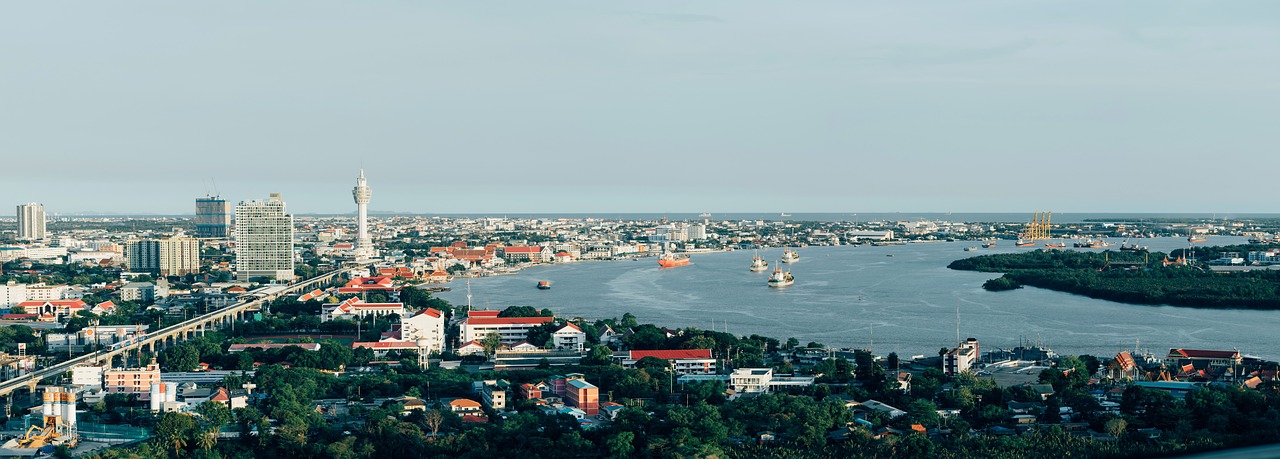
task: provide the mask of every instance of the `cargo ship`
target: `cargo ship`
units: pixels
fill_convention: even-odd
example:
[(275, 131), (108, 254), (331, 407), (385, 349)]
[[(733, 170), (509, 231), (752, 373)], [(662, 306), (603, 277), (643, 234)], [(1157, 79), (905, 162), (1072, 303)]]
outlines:
[(794, 279), (790, 272), (788, 271), (784, 273), (780, 268), (775, 268), (767, 283), (769, 287), (777, 288), (789, 286), (794, 284)]
[(1066, 245), (1064, 241), (1060, 241), (1056, 243), (1046, 243), (1044, 246), (1047, 248), (1066, 248)]
[(1036, 245), (1034, 241), (1028, 240), (1018, 239), (1015, 244), (1016, 247), (1033, 247)]
[(678, 255), (671, 253), (666, 253), (659, 258), (658, 262), (660, 266), (666, 268), (677, 267), (687, 265), (691, 262), (690, 258), (686, 255)]
[(799, 259), (799, 256), (797, 252), (793, 250), (785, 250), (781, 260), (782, 263), (793, 263)]
[(754, 272), (758, 272), (766, 270), (768, 266), (767, 262), (765, 262), (759, 257), (757, 253), (753, 259), (750, 270)]
[(538, 289), (543, 290), (548, 290), (551, 288), (550, 283), (549, 281), (539, 281), (536, 286)]
[(995, 240), (991, 240), (986, 242), (982, 247), (990, 249), (998, 247), (997, 246), (997, 244)]

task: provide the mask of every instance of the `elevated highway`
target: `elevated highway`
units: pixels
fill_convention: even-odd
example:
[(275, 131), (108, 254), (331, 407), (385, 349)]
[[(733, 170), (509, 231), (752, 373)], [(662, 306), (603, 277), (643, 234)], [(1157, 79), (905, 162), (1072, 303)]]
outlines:
[(6, 397), (18, 390), (25, 389), (33, 395), (40, 380), (68, 372), (74, 366), (109, 362), (117, 356), (146, 348), (149, 352), (175, 345), (209, 331), (220, 329), (244, 320), (246, 314), (260, 309), (263, 305), (283, 296), (311, 288), (327, 282), (335, 276), (348, 272), (356, 267), (348, 267), (290, 285), (267, 286), (241, 296), (240, 302), (121, 343), (117, 343), (110, 349), (100, 350), (32, 372), (26, 375), (0, 382), (0, 397)]

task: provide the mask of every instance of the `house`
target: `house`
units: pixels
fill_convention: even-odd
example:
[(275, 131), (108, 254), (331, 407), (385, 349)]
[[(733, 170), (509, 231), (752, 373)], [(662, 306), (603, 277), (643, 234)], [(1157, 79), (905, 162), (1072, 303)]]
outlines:
[(109, 300), (95, 305), (91, 310), (91, 312), (98, 316), (111, 314), (115, 312), (116, 308), (116, 304)]
[(556, 253), (553, 258), (554, 263), (568, 263), (574, 261), (574, 256), (567, 252), (562, 251)]
[(462, 416), (483, 414), (483, 410), (480, 403), (473, 400), (463, 398), (459, 398), (448, 402), (449, 410)]
[(897, 408), (875, 400), (868, 400), (854, 405), (853, 409), (869, 410), (881, 413), (885, 415), (890, 419), (894, 419), (907, 414), (906, 412)]
[(621, 334), (618, 333), (606, 324), (600, 332), (598, 336), (598, 342), (605, 345), (609, 345), (621, 342)]
[(543, 392), (549, 390), (549, 386), (544, 382), (538, 382), (536, 383), (528, 383), (520, 385), (521, 396), (526, 400), (534, 400), (543, 398)]
[(430, 283), (445, 283), (449, 282), (453, 278), (446, 271), (437, 269), (424, 276), (425, 280)]
[(668, 361), (677, 375), (687, 375), (694, 374), (711, 375), (716, 373), (716, 360), (712, 358), (710, 349), (682, 349), (680, 350), (634, 350), (617, 353), (613, 356), (614, 361), (625, 368), (635, 368), (636, 363), (646, 357), (652, 357)]
[(472, 340), (460, 346), (456, 349), (456, 353), (461, 356), (474, 355), (480, 355), (484, 354), (485, 350), (484, 346), (477, 340)]
[(614, 402), (606, 402), (600, 405), (600, 415), (610, 420), (616, 420), (618, 415), (625, 407), (624, 405)]
[(586, 335), (581, 328), (572, 323), (567, 323), (552, 334), (554, 347), (558, 349), (570, 349), (575, 351), (582, 352), (586, 341)]

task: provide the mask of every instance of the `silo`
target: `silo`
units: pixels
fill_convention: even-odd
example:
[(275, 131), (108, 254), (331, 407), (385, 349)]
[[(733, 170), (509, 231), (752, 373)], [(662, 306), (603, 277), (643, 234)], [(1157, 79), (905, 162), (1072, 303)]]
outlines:
[(74, 393), (70, 391), (67, 391), (63, 393), (64, 395), (64, 409), (63, 422), (69, 427), (74, 427), (76, 424), (77, 415), (76, 414), (76, 402)]

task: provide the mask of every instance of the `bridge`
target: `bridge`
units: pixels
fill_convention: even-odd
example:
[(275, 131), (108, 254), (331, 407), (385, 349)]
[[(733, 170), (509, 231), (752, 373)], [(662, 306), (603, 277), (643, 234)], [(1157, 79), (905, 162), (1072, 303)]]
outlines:
[(153, 354), (157, 347), (161, 349), (178, 344), (195, 336), (203, 336), (207, 331), (216, 330), (244, 320), (246, 314), (260, 309), (262, 305), (283, 296), (314, 287), (318, 284), (327, 282), (335, 276), (351, 271), (353, 266), (290, 285), (268, 286), (253, 291), (241, 297), (240, 302), (122, 343), (110, 349), (100, 350), (59, 363), (0, 383), (0, 397), (7, 397), (17, 390), (26, 389), (34, 396), (39, 381), (70, 371), (74, 366), (110, 362), (117, 356), (146, 348)]

